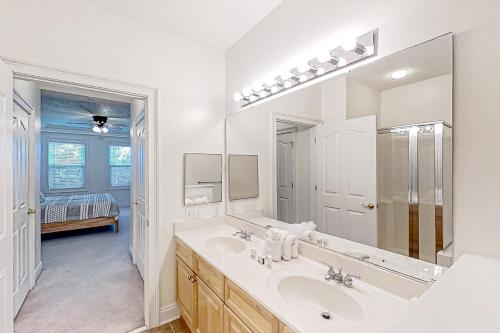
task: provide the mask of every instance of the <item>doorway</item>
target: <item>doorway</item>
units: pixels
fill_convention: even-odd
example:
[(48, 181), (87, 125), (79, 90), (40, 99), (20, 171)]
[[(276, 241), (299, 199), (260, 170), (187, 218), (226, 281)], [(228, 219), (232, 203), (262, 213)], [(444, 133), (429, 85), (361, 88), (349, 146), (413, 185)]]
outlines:
[[(158, 279), (150, 273), (158, 271), (157, 251), (150, 251), (150, 247), (157, 249), (156, 189), (155, 174), (150, 171), (156, 170), (156, 150), (149, 147), (155, 147), (156, 133), (155, 118), (156, 120), (156, 93), (154, 89), (140, 87), (64, 72), (57, 71), (19, 63), (9, 63), (16, 79), (50, 85), (58, 85), (63, 89), (79, 89), (87, 91), (90, 95), (101, 93), (112, 94), (116, 96), (134, 98), (142, 101), (143, 124), (142, 159), (142, 167), (132, 167), (141, 170), (143, 188), (141, 192), (142, 204), (140, 210), (144, 227), (141, 239), (135, 235), (138, 231), (133, 227), (138, 223), (131, 223), (132, 241), (130, 246), (131, 256), (136, 264), (136, 258), (141, 257), (141, 275), (144, 279), (144, 285), (142, 293), (144, 297), (143, 306), (144, 323), (146, 327), (157, 325), (159, 310), (159, 296), (156, 286)], [(32, 230), (20, 239), (34, 239), (23, 242), (19, 242), (19, 246), (26, 244), (34, 246), (28, 246), (29, 256), (19, 256), (20, 250), (13, 247), (5, 253), (12, 253), (12, 263), (16, 262), (20, 273), (12, 281), (19, 293), (19, 299), (24, 298), (26, 288), (18, 282), (23, 281), (28, 281), (28, 287), (33, 288), (41, 269), (41, 265), (36, 265), (38, 229), (36, 223), (28, 224)], [(29, 177), (19, 177), (20, 181), (24, 182), (29, 185), (30, 200), (29, 205), (20, 202), (19, 208), (30, 210), (35, 221), (41, 210), (36, 209), (39, 196), (28, 181), (31, 177), (31, 172)], [(13, 146), (9, 149), (24, 152), (14, 159), (19, 164), (27, 150), (29, 156), (36, 148), (32, 150), (18, 147), (16, 141), (12, 140)], [(0, 306), (6, 310), (7, 317), (17, 309), (10, 308), (8, 302)], [(11, 188), (10, 192), (6, 190), (5, 194), (17, 197), (22, 197)], [(9, 71), (1, 71), (8, 78), (4, 81), (8, 83)], [(5, 332), (11, 331), (7, 319)], [(140, 244), (144, 247), (139, 251), (136, 244)], [(18, 230), (25, 230), (20, 224)], [(22, 129), (27, 126), (15, 127)], [(8, 291), (9, 280), (6, 285)], [(147, 127), (148, 136), (145, 135)], [(7, 109), (3, 110), (9, 111), (7, 103)], [(36, 200), (34, 193), (38, 196)], [(139, 256), (134, 254), (140, 252)], [(132, 213), (132, 218), (136, 215)]]

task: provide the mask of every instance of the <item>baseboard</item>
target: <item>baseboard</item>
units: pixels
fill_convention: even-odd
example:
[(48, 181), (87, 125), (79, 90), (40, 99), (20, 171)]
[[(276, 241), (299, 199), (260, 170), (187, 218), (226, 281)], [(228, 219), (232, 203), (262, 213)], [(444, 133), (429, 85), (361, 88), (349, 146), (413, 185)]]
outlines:
[(159, 317), (160, 321), (160, 325), (163, 325), (179, 318), (180, 316), (180, 311), (178, 305), (175, 303), (168, 305), (160, 309), (160, 315)]

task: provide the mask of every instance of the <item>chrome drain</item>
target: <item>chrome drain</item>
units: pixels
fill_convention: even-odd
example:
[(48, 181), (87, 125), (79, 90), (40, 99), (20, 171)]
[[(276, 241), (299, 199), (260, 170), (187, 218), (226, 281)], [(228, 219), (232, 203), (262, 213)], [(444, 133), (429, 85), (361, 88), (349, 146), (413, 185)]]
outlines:
[(328, 312), (325, 312), (321, 313), (322, 318), (326, 320), (330, 320), (331, 318), (331, 314)]

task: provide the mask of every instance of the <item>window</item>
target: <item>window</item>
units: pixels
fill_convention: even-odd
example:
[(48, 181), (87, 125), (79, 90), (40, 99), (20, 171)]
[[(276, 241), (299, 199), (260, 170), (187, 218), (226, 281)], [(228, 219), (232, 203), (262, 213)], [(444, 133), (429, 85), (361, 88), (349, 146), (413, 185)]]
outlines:
[(131, 178), (131, 167), (130, 146), (110, 145), (109, 148), (109, 169), (110, 185), (113, 187), (130, 186)]
[(77, 143), (48, 142), (48, 186), (49, 190), (74, 189), (79, 188), (83, 188), (85, 184), (85, 161), (86, 149), (85, 144)]

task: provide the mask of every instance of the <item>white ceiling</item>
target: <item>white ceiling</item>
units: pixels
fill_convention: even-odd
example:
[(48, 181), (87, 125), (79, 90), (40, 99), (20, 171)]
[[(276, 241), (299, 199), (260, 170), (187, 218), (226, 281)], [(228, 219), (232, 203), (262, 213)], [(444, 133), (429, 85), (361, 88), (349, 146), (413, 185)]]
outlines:
[(282, 0), (156, 0), (86, 0), (94, 5), (114, 12), (132, 19), (156, 26), (223, 51), (228, 49), (280, 4)]
[[(451, 35), (446, 35), (441, 37), (417, 46), (402, 51), (386, 57), (372, 63), (354, 69), (346, 75), (349, 77), (381, 91), (421, 81), (435, 77), (452, 73), (452, 39)], [(391, 78), (391, 72), (400, 69), (404, 69), (408, 71), (408, 75), (401, 79), (396, 80)]]

